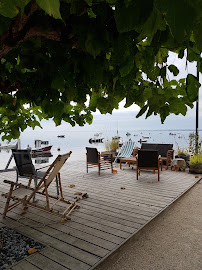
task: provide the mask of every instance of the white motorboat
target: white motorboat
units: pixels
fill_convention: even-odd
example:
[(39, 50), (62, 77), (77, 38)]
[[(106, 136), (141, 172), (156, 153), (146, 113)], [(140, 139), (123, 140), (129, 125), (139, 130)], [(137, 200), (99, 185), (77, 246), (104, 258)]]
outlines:
[(8, 150), (11, 149), (16, 149), (18, 144), (18, 141), (17, 143), (16, 141), (11, 143), (7, 142), (8, 143), (1, 145), (0, 143), (0, 149)]

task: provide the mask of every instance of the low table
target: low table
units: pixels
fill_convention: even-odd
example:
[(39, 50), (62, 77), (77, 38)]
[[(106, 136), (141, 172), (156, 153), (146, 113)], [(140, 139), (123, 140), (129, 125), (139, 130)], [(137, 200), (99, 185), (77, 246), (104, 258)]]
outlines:
[(186, 168), (186, 161), (184, 159), (180, 158), (175, 158), (177, 159), (173, 159), (171, 162), (171, 170), (174, 169), (175, 171), (179, 171), (179, 169), (183, 169), (184, 172)]
[(113, 157), (117, 154), (116, 153), (115, 151), (103, 151), (105, 152), (101, 152), (101, 156), (103, 156), (112, 155)]
[(120, 168), (121, 170), (121, 165), (124, 161), (124, 163), (128, 163), (130, 168), (130, 164), (136, 164), (137, 162), (137, 158), (135, 157), (128, 157), (126, 158), (120, 158)]

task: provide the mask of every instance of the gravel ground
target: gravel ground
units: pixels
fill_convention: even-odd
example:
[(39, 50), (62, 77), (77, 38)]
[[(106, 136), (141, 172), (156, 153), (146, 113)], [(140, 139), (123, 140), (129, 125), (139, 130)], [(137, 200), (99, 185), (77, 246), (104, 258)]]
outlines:
[(13, 264), (23, 259), (29, 255), (28, 251), (33, 248), (41, 250), (45, 246), (37, 242), (32, 239), (27, 237), (16, 231), (10, 228), (6, 227), (2, 227), (1, 229), (0, 227), (0, 270), (2, 270), (6, 269)]
[(109, 258), (102, 264), (95, 269), (98, 270), (175, 270), (202, 270), (202, 180), (197, 184), (181, 198), (176, 202), (167, 210), (158, 217), (149, 228), (137, 239), (131, 244), (125, 246), (121, 252), (117, 260), (113, 258)]

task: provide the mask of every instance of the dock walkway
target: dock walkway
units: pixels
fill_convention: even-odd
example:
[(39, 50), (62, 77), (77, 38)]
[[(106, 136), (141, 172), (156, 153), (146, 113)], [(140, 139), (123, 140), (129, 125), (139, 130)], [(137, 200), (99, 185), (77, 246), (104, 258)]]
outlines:
[[(101, 176), (99, 176), (96, 169), (91, 169), (87, 175), (85, 169), (85, 162), (72, 162), (68, 160), (61, 171), (61, 176), (64, 194), (67, 199), (72, 200), (76, 197), (75, 192), (87, 193), (89, 197), (79, 201), (80, 208), (71, 213), (71, 220), (64, 223), (60, 223), (60, 218), (34, 208), (29, 208), (26, 214), (21, 216), (22, 206), (17, 207), (8, 213), (6, 219), (2, 220), (2, 215), (6, 199), (0, 196), (0, 226), (8, 226), (37, 241), (43, 243), (46, 247), (38, 253), (28, 256), (24, 259), (10, 268), (14, 270), (27, 269), (33, 270), (38, 269), (54, 269), (91, 270), (116, 250), (138, 232), (146, 225), (200, 180), (193, 175), (186, 172), (177, 172), (169, 170), (163, 170), (160, 175), (160, 182), (157, 181), (157, 175), (150, 171), (141, 172), (138, 182), (136, 179), (136, 170), (125, 166), (120, 171), (117, 165), (117, 173), (111, 174), (110, 170), (106, 171), (101, 171)], [(14, 171), (0, 173), (0, 192), (4, 193), (8, 191), (9, 186), (2, 182), (5, 179), (14, 181), (16, 176)], [(52, 191), (55, 192), (55, 188), (53, 184)]]

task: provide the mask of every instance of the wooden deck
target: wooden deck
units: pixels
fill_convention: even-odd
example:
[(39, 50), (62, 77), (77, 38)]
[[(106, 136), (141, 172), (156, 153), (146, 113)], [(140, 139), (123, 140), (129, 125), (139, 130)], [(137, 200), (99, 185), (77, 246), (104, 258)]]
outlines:
[[(117, 165), (117, 173), (111, 175), (110, 170), (101, 172), (99, 177), (96, 169), (91, 169), (87, 175), (84, 162), (71, 162), (69, 158), (61, 173), (64, 194), (67, 199), (71, 200), (75, 197), (74, 192), (87, 192), (90, 198), (79, 200), (80, 208), (71, 214), (71, 220), (64, 223), (60, 223), (60, 218), (34, 208), (29, 208), (26, 214), (22, 216), (21, 214), (22, 206), (17, 207), (7, 214), (7, 218), (3, 220), (2, 215), (5, 203), (5, 198), (0, 197), (0, 226), (8, 226), (37, 241), (47, 245), (41, 252), (27, 257), (22, 261), (12, 266), (12, 270), (27, 269), (31, 270), (40, 269), (65, 269), (82, 270), (92, 269), (129, 239), (155, 217), (159, 214), (195, 184), (200, 179), (187, 172), (176, 172), (169, 170), (163, 170), (160, 175), (160, 182), (157, 181), (157, 175), (149, 171), (142, 172), (138, 181), (136, 179), (136, 171), (126, 166), (121, 171)], [(8, 190), (9, 186), (2, 182), (5, 179), (14, 181), (16, 177), (15, 172), (9, 171), (10, 172), (0, 173), (0, 185), (2, 194)], [(68, 185), (76, 185), (72, 189)], [(55, 183), (52, 188), (55, 193)]]

